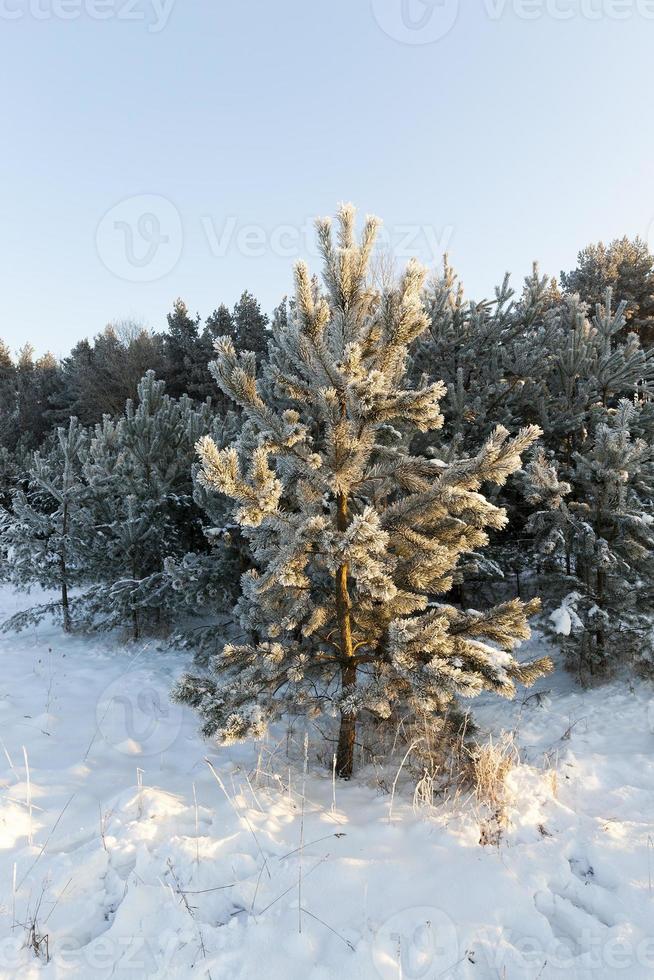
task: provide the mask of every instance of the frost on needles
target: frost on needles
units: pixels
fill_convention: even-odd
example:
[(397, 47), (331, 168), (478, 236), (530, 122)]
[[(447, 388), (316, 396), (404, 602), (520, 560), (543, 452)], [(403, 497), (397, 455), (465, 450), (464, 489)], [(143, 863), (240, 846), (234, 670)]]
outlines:
[(395, 287), (381, 290), (373, 286), (369, 268), (378, 222), (368, 217), (359, 242), (355, 239), (355, 209), (342, 206), (335, 235), (328, 219), (316, 223), (325, 284), (322, 290), (302, 262), (295, 269), (295, 298), (288, 320), (274, 323), (269, 360), (258, 382), (254, 353), (236, 351), (230, 338), (217, 339), (211, 371), (222, 391), (240, 406), (246, 420), (238, 440), (221, 451), (209, 436), (198, 443), (204, 485), (228, 495), (252, 552), (254, 567), (243, 576), (237, 612), (249, 643), (229, 643), (210, 661), (207, 675), (182, 677), (174, 696), (200, 710), (206, 734), (227, 742), (263, 734), (269, 722), (289, 712), (315, 717), (324, 713), (340, 719), (336, 767), (341, 777), (351, 776), (358, 721), (373, 716), (378, 722), (419, 721), (441, 714), (459, 696), (472, 697), (487, 689), (512, 698), (518, 683), (529, 684), (552, 668), (548, 658), (519, 664), (512, 652), (530, 634), (527, 620), (539, 603), (513, 600), (483, 612), (464, 611), (437, 599), (450, 593), (459, 559), (485, 546), (488, 529), (502, 529), (507, 517), (479, 491), (485, 482), (500, 485), (521, 465), (521, 455), (541, 433), (534, 425), (512, 437), (499, 426), (474, 456), (444, 463), (411, 454), (409, 447), (414, 434), (440, 428), (443, 421), (438, 405), (446, 390), (441, 382), (412, 387), (406, 380), (408, 346), (428, 327), (422, 299), (424, 270), (412, 261)]

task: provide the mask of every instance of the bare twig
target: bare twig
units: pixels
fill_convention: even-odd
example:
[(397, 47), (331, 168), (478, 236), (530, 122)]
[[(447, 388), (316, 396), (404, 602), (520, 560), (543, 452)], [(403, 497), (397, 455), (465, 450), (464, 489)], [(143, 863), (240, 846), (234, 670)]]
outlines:
[(355, 948), (353, 944), (323, 920), (306, 908), (300, 910), (321, 924), (336, 936), (354, 952)]
[(401, 762), (396, 774), (392, 785), (391, 798), (389, 808), (389, 812), (388, 819), (390, 823), (392, 820), (392, 815), (395, 792), (398, 780), (403, 767), (409, 755), (420, 742), (425, 741), (422, 736), (412, 742), (406, 752)]
[(64, 806), (40, 850), (33, 862), (21, 879), (18, 885), (18, 890), (20, 888), (32, 871), (44, 852), (65, 812), (76, 795), (74, 792)]
[(300, 840), (298, 864), (298, 932), (302, 933), (302, 860), (304, 844), (304, 831), (305, 799), (306, 781), (308, 766), (308, 733), (305, 732), (304, 741), (304, 757), (301, 810), (300, 829)]
[[(193, 921), (195, 925), (200, 944), (200, 948), (204, 959), (207, 960), (207, 953), (203, 938), (201, 927), (195, 917), (194, 912), (187, 899), (185, 893), (181, 888), (180, 882), (175, 872), (172, 862), (169, 857), (166, 862), (176, 887), (177, 893), (181, 896), (182, 902), (187, 912)], [(211, 973), (209, 969), (205, 967), (205, 972), (211, 980)]]

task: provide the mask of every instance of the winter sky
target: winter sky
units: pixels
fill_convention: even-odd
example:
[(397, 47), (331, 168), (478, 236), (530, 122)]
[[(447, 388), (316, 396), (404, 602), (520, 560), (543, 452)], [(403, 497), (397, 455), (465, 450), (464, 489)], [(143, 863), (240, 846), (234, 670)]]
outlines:
[(221, 300), (232, 304), (247, 287), (270, 309), (289, 287), (292, 262), (303, 256), (314, 261), (310, 220), (345, 199), (384, 218), (387, 244), (403, 257), (413, 253), (432, 265), (446, 247), (470, 294), (487, 293), (508, 269), (519, 283), (536, 257), (551, 274), (573, 266), (577, 250), (590, 241), (626, 234), (653, 238), (654, 207), (651, 50), (654, 37), (654, 0), (291, 0), (0, 0), (3, 134), (0, 259), (4, 284), (1, 335), (14, 348), (27, 341), (61, 355), (79, 338), (98, 332), (110, 320), (132, 318), (159, 329), (177, 295), (205, 317)]

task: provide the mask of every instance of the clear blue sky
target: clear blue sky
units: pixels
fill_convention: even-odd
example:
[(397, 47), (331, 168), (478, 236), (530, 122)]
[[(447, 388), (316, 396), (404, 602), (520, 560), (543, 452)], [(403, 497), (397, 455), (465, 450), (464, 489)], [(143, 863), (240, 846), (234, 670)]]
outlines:
[(485, 294), (508, 269), (519, 283), (535, 258), (551, 274), (574, 265), (576, 253), (587, 242), (626, 234), (647, 236), (654, 213), (654, 149), (652, 61), (654, 2), (637, 0), (464, 0), (449, 32), (457, 0), (173, 0), (146, 0), (0, 0), (3, 148), (0, 155), (2, 306), (0, 333), (14, 349), (26, 341), (61, 355), (80, 337), (97, 333), (108, 321), (131, 317), (159, 329), (177, 295), (205, 317), (221, 300), (232, 304), (247, 287), (270, 309), (289, 288), (294, 258), (311, 254), (306, 221), (346, 199), (383, 217), (390, 245), (428, 261), (445, 244), (471, 295)]

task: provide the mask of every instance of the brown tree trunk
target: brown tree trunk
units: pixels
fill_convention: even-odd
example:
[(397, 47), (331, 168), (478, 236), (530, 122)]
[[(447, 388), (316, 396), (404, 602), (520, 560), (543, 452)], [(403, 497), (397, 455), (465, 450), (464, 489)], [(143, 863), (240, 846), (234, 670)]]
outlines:
[(342, 714), (340, 724), (336, 764), (336, 770), (339, 778), (346, 779), (350, 779), (353, 773), (354, 763), (354, 753), (356, 738), (356, 720), (355, 716)]
[[(342, 659), (341, 673), (342, 689), (356, 685), (356, 665), (354, 661), (354, 653), (351, 624), (351, 606), (348, 588), (348, 564), (344, 563), (338, 570), (336, 578), (336, 607), (340, 638), (340, 652)], [(356, 732), (356, 715), (341, 713), (340, 727), (337, 752), (336, 769), (339, 777), (349, 779), (353, 773)], [(346, 530), (348, 522), (347, 498), (343, 493), (337, 495), (337, 526), (340, 531)]]

